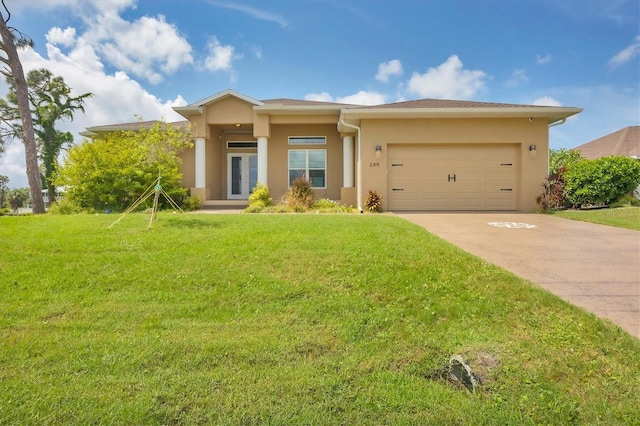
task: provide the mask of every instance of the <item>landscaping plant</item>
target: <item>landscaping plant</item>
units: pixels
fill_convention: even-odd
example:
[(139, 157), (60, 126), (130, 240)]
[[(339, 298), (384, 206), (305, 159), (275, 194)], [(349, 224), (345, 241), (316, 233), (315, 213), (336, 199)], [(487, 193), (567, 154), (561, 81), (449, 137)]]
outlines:
[(372, 212), (382, 212), (382, 204), (383, 200), (381, 196), (377, 192), (373, 190), (369, 190), (365, 203), (365, 207), (367, 211)]
[(584, 159), (574, 164), (566, 171), (565, 176), (567, 199), (573, 206), (607, 205), (632, 192), (640, 182), (640, 162), (631, 158), (619, 156), (611, 156), (592, 160)]
[(311, 183), (309, 180), (302, 176), (295, 179), (285, 195), (283, 200), (287, 206), (291, 207), (297, 211), (303, 211), (311, 207), (314, 202), (314, 196)]

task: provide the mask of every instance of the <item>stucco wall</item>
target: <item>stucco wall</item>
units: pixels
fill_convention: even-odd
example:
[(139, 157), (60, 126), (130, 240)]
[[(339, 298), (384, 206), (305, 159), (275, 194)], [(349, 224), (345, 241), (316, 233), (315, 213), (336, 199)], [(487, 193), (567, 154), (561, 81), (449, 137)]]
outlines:
[[(388, 199), (386, 154), (389, 144), (515, 144), (520, 147), (520, 156), (518, 178), (518, 210), (530, 212), (537, 209), (536, 197), (541, 194), (541, 184), (547, 174), (548, 150), (548, 128), (546, 119), (510, 118), (508, 119), (442, 119), (362, 120), (360, 126), (362, 130), (362, 178), (366, 184), (361, 187), (363, 203), (369, 189), (376, 190), (384, 199)], [(383, 146), (380, 160), (375, 158), (375, 145)], [(536, 145), (536, 157), (532, 158), (528, 149), (529, 145)]]
[[(316, 199), (327, 198), (334, 200), (339, 200), (342, 183), (342, 160), (343, 156), (342, 143), (335, 123), (331, 124), (313, 124), (309, 125), (297, 124), (271, 124), (271, 137), (268, 142), (268, 183), (274, 200), (279, 200), (286, 192), (288, 188), (288, 149), (327, 149), (327, 168), (326, 181), (327, 189), (314, 191)], [(288, 136), (327, 136), (327, 145), (288, 145)]]

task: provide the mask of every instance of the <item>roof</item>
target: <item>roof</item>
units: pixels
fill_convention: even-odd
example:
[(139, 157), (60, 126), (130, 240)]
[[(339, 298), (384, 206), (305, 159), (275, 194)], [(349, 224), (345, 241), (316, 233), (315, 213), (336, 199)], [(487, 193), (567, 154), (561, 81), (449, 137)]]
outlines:
[[(103, 134), (120, 131), (125, 131), (145, 129), (149, 129), (159, 122), (159, 120), (152, 120), (150, 121), (140, 121), (107, 125), (88, 127), (86, 131), (80, 132), (80, 136), (90, 137), (94, 137), (100, 134)], [(175, 127), (188, 127), (191, 123), (186, 120), (169, 123)]]
[(579, 151), (584, 158), (593, 159), (614, 155), (640, 158), (640, 126), (629, 126), (574, 148), (574, 150)]
[(582, 108), (499, 103), (437, 99), (428, 99), (424, 99), (370, 106), (349, 108), (342, 111), (341, 118), (352, 122), (363, 119), (384, 118), (516, 118), (545, 119), (548, 124), (558, 122), (581, 112)]

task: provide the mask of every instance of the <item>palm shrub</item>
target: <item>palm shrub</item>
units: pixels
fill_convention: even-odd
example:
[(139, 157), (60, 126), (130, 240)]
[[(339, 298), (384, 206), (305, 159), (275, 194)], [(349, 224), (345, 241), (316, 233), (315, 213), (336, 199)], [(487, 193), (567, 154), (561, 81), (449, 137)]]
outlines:
[(366, 210), (370, 212), (382, 212), (382, 205), (383, 199), (377, 192), (373, 190), (369, 190), (365, 203)]

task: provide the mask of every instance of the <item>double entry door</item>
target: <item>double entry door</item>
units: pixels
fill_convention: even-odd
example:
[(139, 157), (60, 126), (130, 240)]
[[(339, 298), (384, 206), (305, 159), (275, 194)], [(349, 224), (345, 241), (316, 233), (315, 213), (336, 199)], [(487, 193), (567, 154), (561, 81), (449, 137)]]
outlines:
[(228, 154), (227, 175), (227, 199), (248, 199), (249, 195), (257, 183), (257, 154), (251, 153), (241, 153), (237, 154)]

